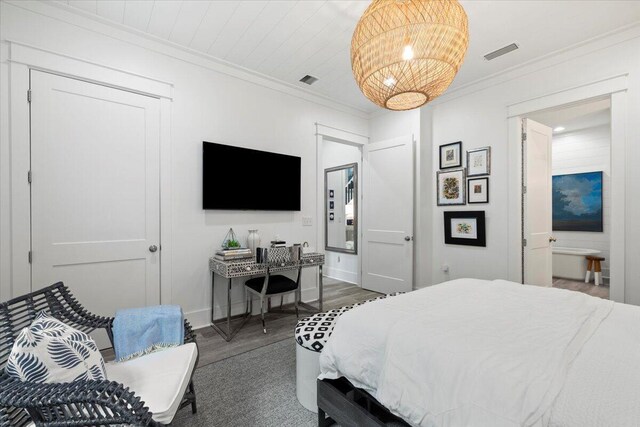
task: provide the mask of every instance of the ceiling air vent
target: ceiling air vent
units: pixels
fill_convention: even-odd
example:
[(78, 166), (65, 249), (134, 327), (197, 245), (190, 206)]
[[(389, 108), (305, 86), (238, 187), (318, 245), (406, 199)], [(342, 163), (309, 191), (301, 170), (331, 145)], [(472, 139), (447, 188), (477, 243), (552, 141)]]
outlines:
[(304, 77), (299, 80), (299, 81), (304, 83), (310, 85), (318, 81), (318, 78), (314, 77), (310, 75), (305, 75)]
[(485, 60), (489, 61), (506, 54), (513, 51), (517, 50), (519, 47), (516, 43), (513, 43), (494, 51), (489, 53), (484, 56)]

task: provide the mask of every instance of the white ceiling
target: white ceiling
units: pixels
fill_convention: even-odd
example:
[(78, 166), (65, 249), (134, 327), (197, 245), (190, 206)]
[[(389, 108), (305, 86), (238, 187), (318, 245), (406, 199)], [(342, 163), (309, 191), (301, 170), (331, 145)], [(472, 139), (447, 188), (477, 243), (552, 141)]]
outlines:
[[(246, 68), (290, 84), (295, 84), (343, 103), (370, 112), (380, 109), (362, 95), (352, 78), (349, 52), (352, 33), (358, 19), (369, 4), (367, 0), (245, 0), (239, 1), (211, 0), (57, 0), (75, 10), (81, 10), (125, 26)], [(458, 87), (630, 24), (640, 21), (640, 1), (550, 0), (463, 1), (463, 5), (469, 17), (470, 45), (465, 61), (451, 88)], [(489, 62), (484, 60), (483, 55), (513, 42), (520, 44), (519, 50)], [(320, 80), (311, 87), (297, 81), (307, 73)]]
[(609, 97), (603, 99), (593, 100), (543, 111), (533, 113), (527, 116), (533, 120), (546, 125), (554, 129), (560, 127), (565, 128), (558, 131), (553, 130), (555, 135), (563, 134), (593, 127), (606, 125), (611, 123), (611, 102)]

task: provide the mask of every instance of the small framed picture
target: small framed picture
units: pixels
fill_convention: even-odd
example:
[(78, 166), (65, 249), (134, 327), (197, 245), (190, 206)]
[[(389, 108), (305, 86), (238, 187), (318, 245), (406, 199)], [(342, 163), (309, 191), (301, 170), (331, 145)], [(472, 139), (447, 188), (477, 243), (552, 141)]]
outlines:
[(486, 247), (485, 211), (445, 211), (444, 217), (445, 244), (450, 244), (472, 246)]
[(334, 212), (330, 212), (329, 215), (329, 221), (334, 221)]
[(462, 150), (462, 141), (452, 143), (439, 146), (440, 154), (440, 169), (445, 169), (461, 167), (462, 165)]
[(467, 151), (467, 175), (471, 176), (490, 175), (491, 151), (491, 147), (485, 147)]
[(489, 203), (489, 177), (483, 177), (481, 178), (474, 178), (468, 179), (467, 184), (467, 195), (468, 203), (471, 204)]
[(333, 211), (334, 207), (334, 201), (332, 200), (333, 201), (329, 201), (329, 209), (332, 209)]
[(466, 204), (465, 193), (465, 171), (463, 168), (449, 171), (438, 171), (436, 180), (437, 186), (437, 206), (462, 205)]
[(329, 198), (334, 198), (334, 190), (329, 190)]

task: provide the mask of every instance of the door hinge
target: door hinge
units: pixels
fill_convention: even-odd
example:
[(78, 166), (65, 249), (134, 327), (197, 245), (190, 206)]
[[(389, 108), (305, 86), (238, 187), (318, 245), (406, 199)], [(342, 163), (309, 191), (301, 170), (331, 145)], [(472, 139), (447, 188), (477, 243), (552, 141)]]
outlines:
[(27, 99), (28, 103), (31, 103), (32, 99), (32, 92), (30, 88), (27, 92)]
[(522, 132), (522, 141), (525, 142), (527, 141), (527, 134), (526, 132)]
[(527, 239), (523, 239), (523, 246), (525, 246), (526, 248), (527, 244)]
[(523, 193), (526, 194), (527, 192), (527, 187), (525, 184), (523, 187)]
[(32, 261), (32, 251), (29, 251), (28, 254), (28, 261), (31, 265)]
[(28, 183), (31, 184), (32, 182), (32, 173), (29, 169), (28, 174)]

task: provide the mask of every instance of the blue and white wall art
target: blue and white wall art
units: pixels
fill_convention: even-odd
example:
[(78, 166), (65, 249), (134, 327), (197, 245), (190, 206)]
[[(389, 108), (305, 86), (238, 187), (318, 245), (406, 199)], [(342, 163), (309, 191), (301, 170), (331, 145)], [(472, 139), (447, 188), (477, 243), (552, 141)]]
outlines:
[(603, 171), (593, 172), (553, 176), (552, 180), (553, 194), (553, 231), (578, 231), (603, 232)]

